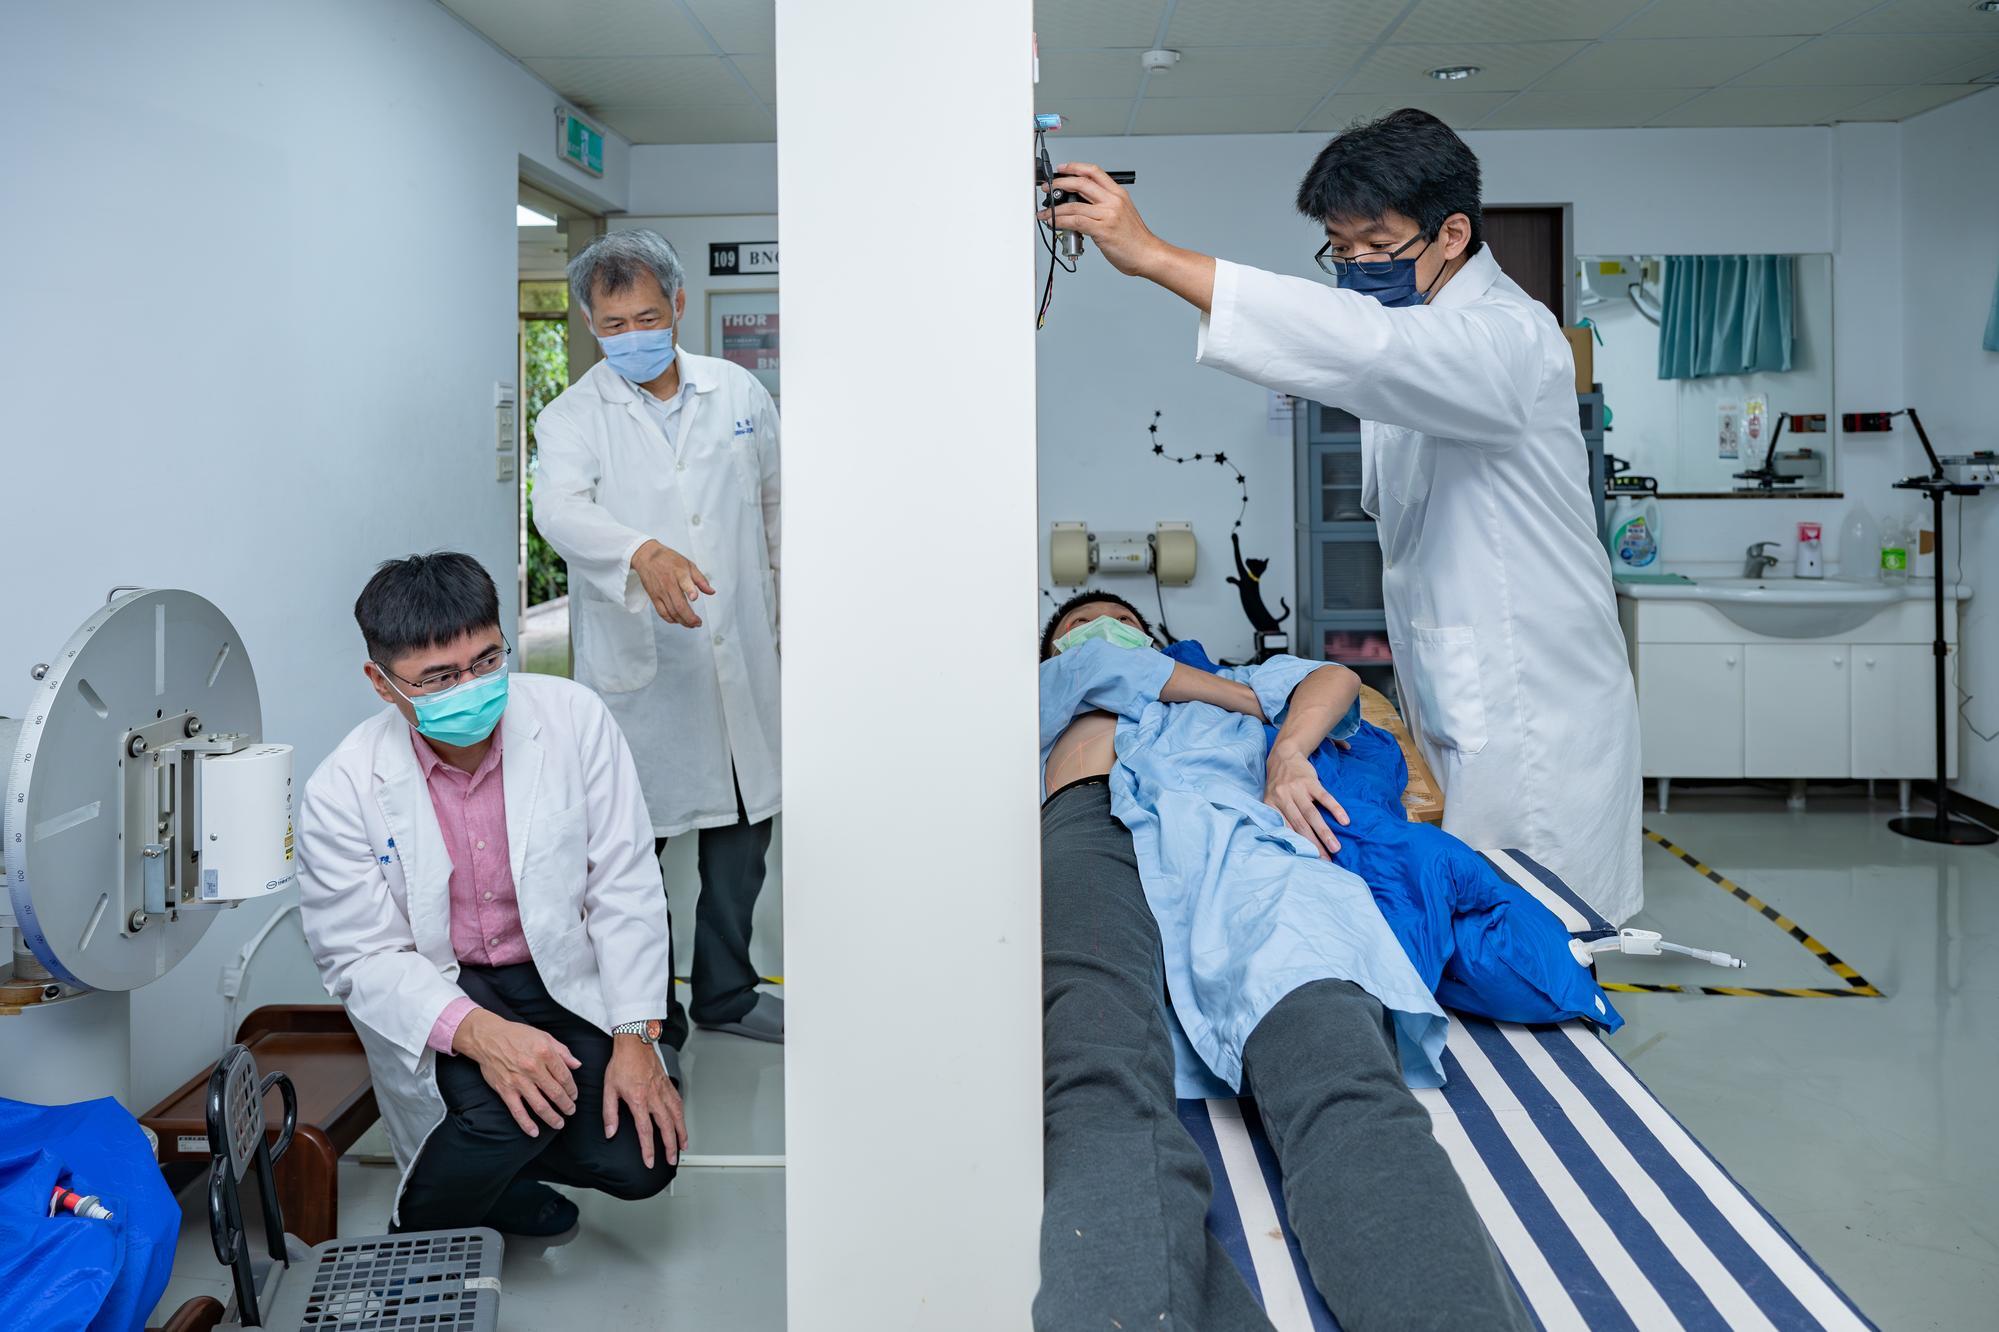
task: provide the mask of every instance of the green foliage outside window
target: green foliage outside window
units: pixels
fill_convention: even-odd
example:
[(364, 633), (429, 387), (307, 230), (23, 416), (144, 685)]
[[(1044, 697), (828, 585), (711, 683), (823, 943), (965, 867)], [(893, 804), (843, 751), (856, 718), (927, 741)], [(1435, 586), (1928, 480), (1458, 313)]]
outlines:
[[(527, 534), (527, 599), (530, 606), (567, 595), (567, 566), (536, 529), (532, 518), (536, 452), (535, 424), (543, 408), (568, 386), (567, 325), (564, 317), (545, 317), (566, 308), (567, 290), (560, 282), (521, 282), (521, 298), (526, 432), (528, 529)], [(554, 288), (553, 292), (530, 292), (534, 288)]]

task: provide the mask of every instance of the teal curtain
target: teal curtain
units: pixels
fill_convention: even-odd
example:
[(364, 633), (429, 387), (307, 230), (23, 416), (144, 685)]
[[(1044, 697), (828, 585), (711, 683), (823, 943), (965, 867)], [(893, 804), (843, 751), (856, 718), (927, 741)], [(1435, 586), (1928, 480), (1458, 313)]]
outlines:
[(1986, 350), (1999, 352), (1999, 281), (1995, 281), (1994, 297), (1983, 340), (1983, 345)]
[(1666, 256), (1661, 304), (1658, 375), (1662, 380), (1789, 371), (1792, 367), (1795, 259), (1786, 255)]

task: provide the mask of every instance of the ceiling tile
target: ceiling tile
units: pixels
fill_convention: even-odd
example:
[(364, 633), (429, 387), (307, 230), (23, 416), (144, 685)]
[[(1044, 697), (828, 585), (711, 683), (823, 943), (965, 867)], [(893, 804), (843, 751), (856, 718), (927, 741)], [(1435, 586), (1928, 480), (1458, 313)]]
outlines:
[(1329, 98), (1304, 126), (1308, 131), (1337, 133), (1358, 122), (1375, 119), (1406, 106), (1413, 106), (1431, 113), (1457, 129), (1469, 128), (1508, 101), (1514, 95), (1506, 92), (1466, 93), (1425, 92), (1413, 98), (1379, 94), (1345, 94)]
[(1034, 17), (1039, 45), (1045, 57), (1050, 50), (1071, 48), (1126, 47), (1136, 50), (1150, 48), (1157, 35), (1159, 22), (1166, 9), (1165, 0), (1088, 0), (1087, 4), (1072, 0), (1037, 0)]
[(1614, 90), (1624, 88), (1704, 88), (1724, 83), (1797, 45), (1800, 38), (1781, 36), (1633, 40), (1614, 40), (1597, 44), (1552, 72), (1536, 87), (1557, 90)]
[(1408, 5), (1408, 0), (1179, 0), (1167, 33), (1167, 46), (1180, 49), (1204, 46), (1262, 45), (1337, 45), (1359, 52), (1380, 38)]
[(1352, 69), (1356, 53), (1349, 47), (1199, 47), (1187, 49), (1180, 63), (1168, 72), (1154, 73), (1146, 84), (1146, 98), (1304, 95), (1308, 104), (1326, 93)]
[(597, 112), (606, 123), (636, 144), (672, 144), (750, 142), (773, 142), (776, 136), (773, 118), (752, 103), (737, 106), (703, 105), (680, 109), (653, 107), (605, 106)]
[(1944, 35), (1834, 35), (1818, 39), (1742, 76), (1741, 83), (1753, 86), (1825, 86), (1837, 84), (1906, 84), (1949, 81), (1946, 76), (1967, 63), (1986, 58), (1999, 67), (1999, 30), (1984, 39)]
[(1343, 93), (1386, 92), (1413, 96), (1439, 88), (1439, 82), (1428, 75), (1430, 68), (1467, 65), (1480, 67), (1480, 73), (1465, 81), (1462, 91), (1519, 91), (1585, 47), (1582, 42), (1553, 42), (1476, 45), (1388, 45), (1378, 49), (1339, 91)]
[(1129, 98), (1137, 94), (1142, 72), (1137, 50), (1066, 50), (1044, 51), (1041, 56), (1041, 81), (1037, 88), (1037, 102), (1044, 94), (1068, 100), (1078, 97), (1107, 98)]
[(1142, 134), (1192, 134), (1275, 133), (1292, 131), (1310, 109), (1315, 99), (1310, 96), (1292, 97), (1257, 97), (1145, 99), (1140, 105), (1135, 131)]
[(1990, 84), (1999, 81), (1999, 55), (1979, 48), (1976, 53), (1943, 71), (1940, 77), (1930, 81), (1934, 83), (1979, 83)]
[(1900, 121), (1979, 92), (1977, 87), (1961, 85), (1926, 85), (1887, 90), (1842, 112), (1838, 118), (1844, 121)]
[(776, 98), (775, 67), (775, 56), (767, 54), (746, 54), (731, 57), (732, 62), (748, 81), (758, 96), (768, 103), (774, 103)]
[(1976, 10), (1970, 0), (1899, 0), (1858, 19), (1847, 32), (1913, 33), (1956, 33), (1975, 34), (1999, 31), (1999, 15)]
[[(1681, 107), (1655, 117), (1648, 124), (1657, 127), (1736, 127), (1829, 124), (1845, 111), (1879, 92), (1878, 88), (1848, 86), (1824, 87), (1746, 87), (1738, 85), (1709, 91)], [(1730, 166), (1738, 170), (1747, 164), (1735, 163)]]
[(775, 0), (687, 0), (695, 17), (726, 53), (734, 54), (774, 54)]
[(1647, 0), (1506, 0), (1502, 3), (1468, 3), (1464, 0), (1426, 0), (1397, 28), (1392, 41), (1411, 43), (1453, 43), (1598, 39), (1645, 7)]
[(1087, 135), (1123, 135), (1130, 116), (1132, 101), (1130, 97), (1045, 100), (1037, 96), (1036, 111), (1058, 113), (1064, 117), (1064, 126), (1061, 132), (1049, 138), (1048, 146), (1051, 157), (1060, 162), (1063, 156), (1063, 139)]
[(707, 103), (719, 105), (755, 104), (722, 57), (710, 56), (532, 59), (522, 62), (561, 93), (589, 109), (612, 105), (628, 106), (687, 107)]
[(1837, 26), (1876, 5), (1880, 0), (1662, 0), (1635, 19), (1619, 33), (1620, 37), (1688, 37), (1726, 35), (1816, 35)]
[(443, 0), (447, 7), (518, 59), (541, 57), (709, 54), (709, 49), (676, 4), (663, 0), (566, 0), (556, 5), (543, 0)]
[(1478, 129), (1618, 128), (1640, 126), (1692, 96), (1695, 90), (1628, 88), (1617, 90), (1528, 90), (1475, 124)]

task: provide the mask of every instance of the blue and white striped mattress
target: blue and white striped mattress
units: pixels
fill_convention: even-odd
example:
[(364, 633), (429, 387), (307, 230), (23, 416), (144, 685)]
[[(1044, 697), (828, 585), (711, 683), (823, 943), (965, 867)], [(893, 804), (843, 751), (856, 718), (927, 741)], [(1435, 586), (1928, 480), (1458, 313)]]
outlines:
[[(1530, 1027), (1451, 1015), (1445, 1088), (1416, 1092), (1539, 1326), (1554, 1329), (1777, 1329), (1783, 1332), (1846, 1332), (1873, 1327), (1784, 1231), (1657, 1100), (1585, 1022)], [(1284, 1212), (1276, 1161), (1249, 1100), (1182, 1100), (1179, 1114), (1206, 1155), (1216, 1186), (1207, 1222), (1258, 1295), (1277, 1332), (1322, 1332), (1339, 1327), (1311, 1282)], [(1586, 939), (1615, 931), (1548, 871), (1518, 852), (1488, 852), (1489, 860), (1560, 914), (1573, 933)]]

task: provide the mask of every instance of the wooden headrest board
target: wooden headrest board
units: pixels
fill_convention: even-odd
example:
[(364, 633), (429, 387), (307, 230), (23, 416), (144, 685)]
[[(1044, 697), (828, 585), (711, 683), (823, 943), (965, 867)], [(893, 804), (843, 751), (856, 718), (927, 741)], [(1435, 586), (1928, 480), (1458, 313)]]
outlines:
[(1426, 760), (1395, 708), (1383, 694), (1364, 684), (1361, 689), (1360, 702), (1363, 720), (1390, 732), (1401, 746), (1409, 770), (1409, 782), (1402, 799), (1411, 821), (1441, 823), (1444, 811), (1443, 795)]

